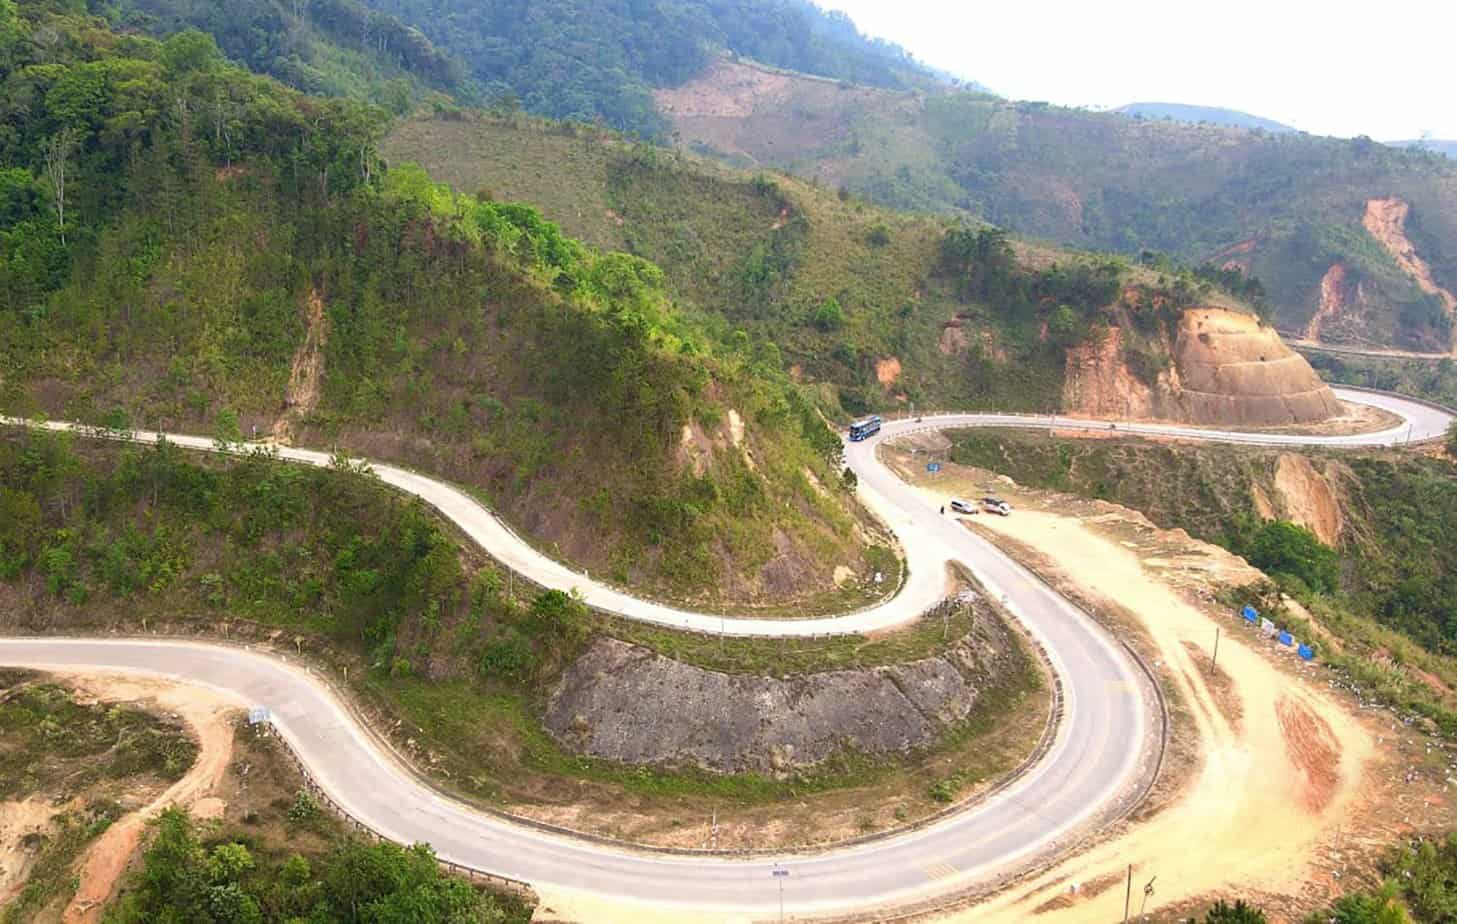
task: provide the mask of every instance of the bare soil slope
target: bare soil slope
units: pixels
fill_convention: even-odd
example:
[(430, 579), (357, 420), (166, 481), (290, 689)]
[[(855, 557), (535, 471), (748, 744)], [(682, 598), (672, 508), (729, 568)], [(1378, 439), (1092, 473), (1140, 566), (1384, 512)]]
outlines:
[(1103, 340), (1069, 352), (1063, 402), (1071, 413), (1139, 419), (1164, 419), (1204, 425), (1269, 426), (1320, 423), (1342, 414), (1342, 406), (1302, 356), (1287, 347), (1273, 328), (1262, 325), (1254, 316), (1222, 308), (1203, 307), (1186, 310), (1169, 336), (1172, 364), (1158, 372), (1153, 384), (1133, 373), (1121, 345), (1121, 328), (1112, 328)]

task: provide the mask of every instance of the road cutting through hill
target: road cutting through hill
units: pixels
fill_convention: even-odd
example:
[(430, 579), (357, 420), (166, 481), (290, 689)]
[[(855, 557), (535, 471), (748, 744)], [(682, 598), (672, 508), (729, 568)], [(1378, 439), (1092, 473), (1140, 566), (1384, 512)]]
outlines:
[[(991, 798), (919, 829), (816, 853), (744, 858), (642, 851), (527, 826), (462, 806), (428, 788), (371, 735), (315, 676), (270, 655), (195, 642), (100, 639), (0, 639), (0, 664), (69, 670), (104, 669), (165, 676), (212, 689), (243, 705), (268, 705), (274, 723), (326, 792), (350, 814), (392, 840), (430, 842), (444, 860), (551, 889), (607, 899), (630, 921), (648, 906), (721, 921), (770, 914), (778, 907), (777, 884), (785, 885), (785, 906), (798, 916), (843, 913), (940, 898), (970, 889), (993, 887), (1063, 851), (1135, 807), (1158, 764), (1163, 720), (1148, 677), (1113, 637), (1085, 613), (989, 542), (953, 523), (883, 464), (876, 451), (885, 440), (922, 430), (984, 426), (1102, 430), (1162, 437), (1276, 445), (1387, 445), (1442, 436), (1453, 415), (1406, 399), (1340, 389), (1342, 399), (1374, 404), (1401, 416), (1405, 424), (1376, 433), (1312, 436), (1287, 433), (1252, 433), (1151, 423), (1122, 424), (1070, 418), (963, 414), (888, 423), (879, 436), (847, 447), (847, 462), (858, 475), (860, 498), (896, 532), (906, 556), (909, 580), (891, 601), (843, 616), (798, 620), (756, 620), (690, 612), (631, 597), (540, 554), (462, 490), (414, 472), (383, 464), (374, 468), (380, 479), (433, 505), (502, 563), (546, 586), (578, 589), (589, 604), (625, 617), (701, 632), (783, 637), (872, 632), (912, 621), (945, 594), (945, 562), (961, 562), (1007, 607), (1044, 651), (1062, 687), (1064, 714), (1051, 748), (1022, 777)], [(277, 450), (283, 459), (327, 466), (329, 454), (285, 447)], [(205, 437), (167, 436), (182, 447), (207, 450), (218, 448)], [(150, 442), (157, 434), (139, 433), (128, 437)], [(45, 423), (51, 429), (79, 429), (73, 425)]]

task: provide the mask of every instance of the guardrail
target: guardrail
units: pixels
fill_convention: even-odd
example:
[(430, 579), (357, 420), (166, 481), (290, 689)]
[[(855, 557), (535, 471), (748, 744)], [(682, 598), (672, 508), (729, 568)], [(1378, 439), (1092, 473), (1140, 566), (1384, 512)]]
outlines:
[[(317, 802), (356, 832), (376, 842), (395, 842), (352, 814), (333, 798), (320, 784), (292, 745), (270, 719), (263, 723), (270, 729), (270, 737), (278, 743), (304, 781), (304, 787)], [(533, 903), (538, 902), (538, 896), (528, 883), (436, 856), (441, 867), (454, 875), (465, 877), (474, 882), (482, 882), (497, 890), (507, 892)]]

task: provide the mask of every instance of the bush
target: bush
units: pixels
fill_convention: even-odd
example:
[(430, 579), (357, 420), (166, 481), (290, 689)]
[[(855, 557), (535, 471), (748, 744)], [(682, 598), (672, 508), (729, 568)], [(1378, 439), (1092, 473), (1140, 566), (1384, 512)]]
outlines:
[(1262, 524), (1239, 550), (1255, 567), (1272, 575), (1283, 575), (1295, 578), (1314, 591), (1325, 592), (1335, 591), (1339, 578), (1339, 558), (1335, 550), (1325, 545), (1308, 529), (1288, 521), (1276, 520)]
[(824, 301), (816, 310), (813, 316), (813, 324), (823, 332), (832, 332), (842, 327), (845, 321), (843, 309), (837, 299), (832, 297)]
[(1262, 911), (1247, 904), (1242, 900), (1237, 900), (1232, 906), (1220, 899), (1211, 908), (1205, 917), (1205, 924), (1266, 924), (1267, 919)]

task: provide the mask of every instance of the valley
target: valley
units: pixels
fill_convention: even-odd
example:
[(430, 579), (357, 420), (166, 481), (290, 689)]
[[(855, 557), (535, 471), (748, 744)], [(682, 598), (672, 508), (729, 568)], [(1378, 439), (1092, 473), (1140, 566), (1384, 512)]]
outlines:
[(1309, 135), (1235, 111), (1155, 102), (1109, 112), (1000, 98), (805, 0), (513, 5), (492, 0), (249, 0), (227, 5), (156, 0), (0, 0), (0, 678), (0, 922), (379, 922), (1119, 919), (1118, 901), (1145, 920), (1399, 924), (1446, 920), (1457, 847), (1447, 800), (1457, 713), (1451, 526), (1457, 516), (1453, 165), (1436, 151)]

